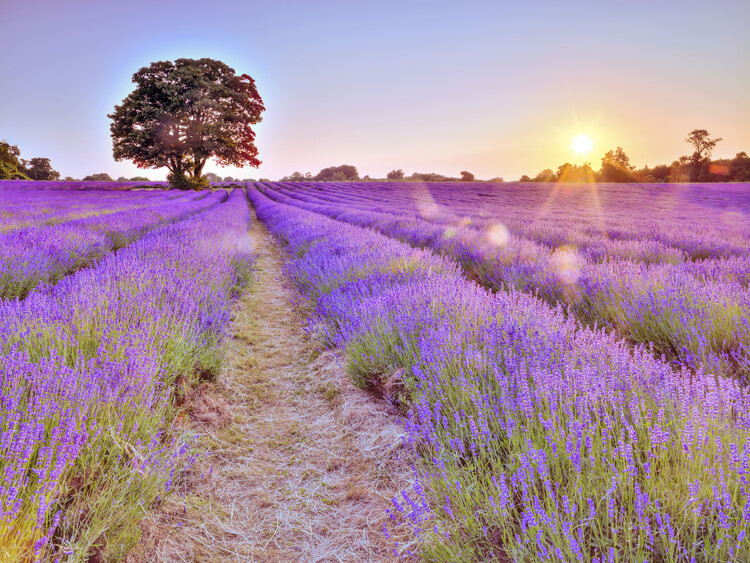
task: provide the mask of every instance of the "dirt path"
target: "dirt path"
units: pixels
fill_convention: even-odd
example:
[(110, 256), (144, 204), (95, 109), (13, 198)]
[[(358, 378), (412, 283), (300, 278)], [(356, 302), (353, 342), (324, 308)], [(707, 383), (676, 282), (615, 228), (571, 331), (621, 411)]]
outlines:
[(226, 346), (227, 362), (217, 386), (207, 385), (192, 400), (192, 424), (207, 452), (181, 490), (144, 523), (144, 539), (131, 555), (129, 561), (386, 561), (394, 559), (391, 541), (384, 539), (382, 529), (390, 499), (411, 482), (411, 458), (400, 445), (403, 423), (387, 404), (354, 387), (332, 352), (316, 353), (302, 329), (305, 316), (295, 304), (301, 298), (283, 284), (282, 253), (273, 237), (256, 220), (250, 234), (257, 243), (259, 255), (257, 278), (237, 306)]

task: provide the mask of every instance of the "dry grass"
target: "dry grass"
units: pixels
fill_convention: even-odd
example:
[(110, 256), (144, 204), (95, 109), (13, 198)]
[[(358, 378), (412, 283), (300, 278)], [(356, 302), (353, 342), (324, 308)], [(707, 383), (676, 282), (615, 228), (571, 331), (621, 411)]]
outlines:
[[(315, 353), (302, 328), (304, 316), (292, 303), (300, 303), (300, 297), (283, 285), (281, 253), (272, 237), (257, 222), (251, 233), (258, 244), (259, 262), (257, 277), (237, 307), (226, 349), (226, 365), (216, 385), (206, 385), (186, 400), (192, 426), (200, 436), (206, 453), (175, 494), (144, 522), (142, 544), (130, 554), (129, 561), (386, 561), (394, 559), (391, 540), (384, 539), (382, 529), (390, 499), (411, 483), (411, 455), (399, 445), (404, 426), (392, 406), (353, 386), (334, 352)], [(410, 542), (406, 529), (396, 531), (401, 546)]]

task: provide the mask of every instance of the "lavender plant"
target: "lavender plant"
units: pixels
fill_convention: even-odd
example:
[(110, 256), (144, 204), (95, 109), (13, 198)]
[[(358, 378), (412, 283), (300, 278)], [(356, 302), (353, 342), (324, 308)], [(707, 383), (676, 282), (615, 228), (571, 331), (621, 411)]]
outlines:
[(361, 383), (386, 392), (398, 373), (409, 418), (407, 444), (420, 455), (416, 486), (393, 500), (392, 518), (412, 523), (420, 546), (399, 553), (437, 561), (741, 561), (749, 559), (750, 488), (746, 477), (750, 468), (750, 397), (734, 379), (678, 369), (656, 358), (647, 348), (631, 346), (605, 331), (588, 328), (537, 297), (516, 291), (491, 293), (461, 275), (455, 263), (425, 251), (421, 252), (376, 233), (270, 200), (255, 189), (248, 193), (262, 221), (290, 248), (289, 274), (315, 303), (317, 319), (326, 323), (330, 343), (343, 347), (350, 372)]
[[(589, 257), (572, 245), (554, 249), (534, 241), (515, 236), (504, 226), (497, 224), (481, 229), (408, 215), (403, 211), (396, 213), (357, 209), (338, 203), (324, 203), (308, 192), (294, 197), (292, 188), (276, 189), (262, 188), (270, 197), (358, 225), (370, 227), (412, 245), (428, 248), (456, 259), (469, 276), (494, 291), (516, 289), (536, 294), (554, 305), (562, 304), (589, 326), (605, 326), (634, 343), (650, 346), (656, 355), (663, 355), (677, 365), (746, 380), (750, 377), (750, 290), (746, 285), (745, 259), (739, 256), (682, 262), (655, 258), (669, 254), (657, 240), (642, 245), (641, 258), (653, 251), (652, 259), (634, 260), (633, 241), (609, 245), (617, 251), (605, 259), (590, 258), (594, 251), (589, 247)], [(632, 254), (624, 259), (616, 253), (630, 247)]]
[(174, 415), (176, 379), (194, 380), (215, 373), (220, 361), (217, 346), (229, 318), (229, 303), (249, 277), (254, 258), (247, 231), (250, 214), (243, 191), (234, 191), (225, 203), (212, 206), (189, 218), (153, 230), (128, 247), (103, 257), (94, 267), (82, 269), (53, 286), (39, 287), (22, 300), (0, 302), (0, 453), (0, 469), (5, 477), (0, 486), (0, 559), (34, 561), (86, 561), (93, 557), (122, 561), (137, 535), (135, 524), (152, 504), (171, 489), (180, 470), (190, 462), (189, 438), (171, 429)]
[[(24, 298), (38, 284), (54, 284), (60, 279), (76, 270), (91, 264), (109, 252), (125, 246), (152, 229), (169, 222), (181, 219), (219, 203), (227, 196), (224, 192), (215, 193), (203, 192), (164, 203), (158, 200), (154, 204), (108, 213), (100, 213), (80, 219), (74, 219), (61, 222), (46, 220), (46, 224), (14, 229), (0, 234), (0, 299)], [(43, 200), (36, 202), (37, 208), (44, 206)], [(70, 206), (77, 196), (71, 195)], [(28, 193), (26, 199), (33, 199)]]

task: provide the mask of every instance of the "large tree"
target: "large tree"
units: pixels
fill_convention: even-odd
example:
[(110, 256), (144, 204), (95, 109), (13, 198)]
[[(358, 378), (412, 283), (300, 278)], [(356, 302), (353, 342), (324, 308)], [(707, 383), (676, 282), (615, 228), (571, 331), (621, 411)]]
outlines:
[(166, 167), (170, 170), (169, 181), (177, 187), (196, 187), (208, 184), (201, 175), (206, 162), (213, 157), (219, 165), (259, 166), (258, 151), (255, 145), (255, 133), (251, 126), (260, 122), (264, 106), (253, 79), (247, 74), (237, 75), (234, 69), (219, 61), (205, 58), (155, 62), (132, 75), (136, 87), (110, 115), (115, 160), (129, 159), (142, 168)]
[(685, 141), (693, 146), (694, 151), (689, 158), (690, 166), (690, 182), (695, 182), (703, 180), (707, 173), (712, 151), (722, 138), (711, 139), (707, 130), (703, 129), (695, 129), (689, 134)]

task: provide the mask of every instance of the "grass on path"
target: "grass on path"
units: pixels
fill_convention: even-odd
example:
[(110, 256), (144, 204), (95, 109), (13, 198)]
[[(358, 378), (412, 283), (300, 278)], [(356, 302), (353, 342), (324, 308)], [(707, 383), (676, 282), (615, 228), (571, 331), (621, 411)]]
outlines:
[[(317, 353), (303, 330), (305, 302), (285, 284), (282, 272), (283, 255), (273, 238), (257, 220), (250, 233), (258, 247), (258, 269), (249, 289), (237, 305), (225, 349), (225, 367), (217, 383), (204, 384), (186, 399), (187, 423), (199, 434), (205, 453), (175, 495), (144, 523), (144, 536), (140, 546), (130, 554), (129, 561), (393, 561), (392, 540), (386, 540), (382, 531), (391, 499), (412, 482), (411, 455), (400, 446), (403, 423), (390, 405), (355, 387), (332, 351)], [(411, 538), (402, 535), (400, 545), (408, 544)]]

